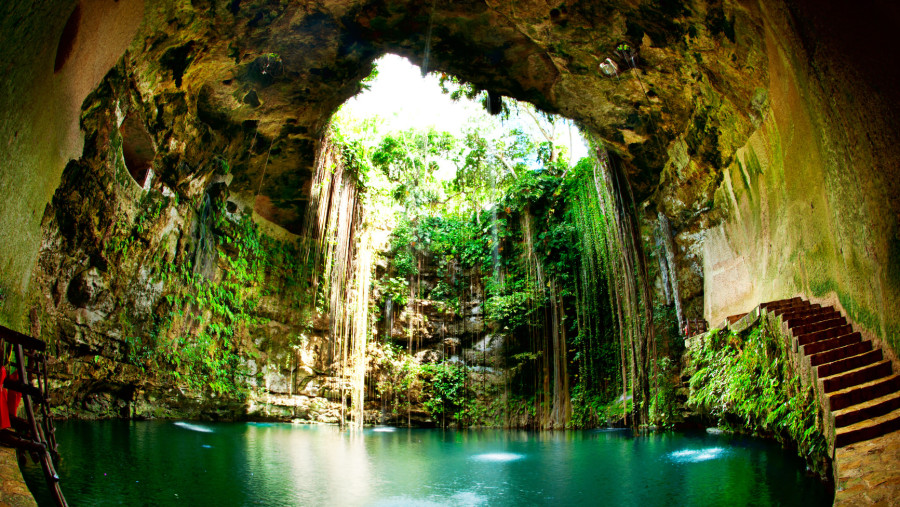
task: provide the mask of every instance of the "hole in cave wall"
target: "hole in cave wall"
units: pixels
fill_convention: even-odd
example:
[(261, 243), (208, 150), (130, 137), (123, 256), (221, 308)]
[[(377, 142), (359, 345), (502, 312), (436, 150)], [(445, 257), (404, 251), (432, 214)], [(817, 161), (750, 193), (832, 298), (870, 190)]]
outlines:
[(195, 46), (195, 42), (191, 41), (183, 45), (170, 48), (161, 56), (160, 63), (171, 70), (173, 79), (177, 88), (181, 87), (184, 74), (187, 68), (193, 60), (192, 52)]
[(58, 43), (54, 65), (54, 73), (58, 73), (63, 68), (70, 57), (73, 50), (78, 33), (81, 17), (81, 4), (76, 4), (64, 27)]
[(122, 137), (122, 148), (124, 160), (129, 173), (138, 185), (144, 188), (155, 154), (152, 140), (136, 114), (129, 113), (120, 127), (120, 133)]

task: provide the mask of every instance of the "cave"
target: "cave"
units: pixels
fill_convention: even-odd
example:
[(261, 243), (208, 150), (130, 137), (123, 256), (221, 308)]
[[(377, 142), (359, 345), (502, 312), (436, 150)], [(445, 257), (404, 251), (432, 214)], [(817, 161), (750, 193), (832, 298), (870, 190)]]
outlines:
[(122, 152), (125, 164), (130, 175), (140, 187), (144, 187), (147, 182), (155, 152), (152, 144), (152, 140), (135, 114), (129, 114), (119, 127), (122, 140)]
[[(552, 2), (326, 0), (315, 5), (265, 1), (60, 0), (37, 7), (14, 1), (0, 19), (4, 91), (0, 98), (0, 242), (0, 326), (48, 343), (48, 416), (66, 431), (120, 432), (122, 420), (179, 421), (163, 429), (200, 436), (275, 431), (264, 424), (319, 422), (394, 439), (403, 426), (587, 431), (609, 425), (629, 428), (628, 439), (653, 439), (664, 429), (711, 428), (706, 438), (725, 438), (720, 431), (756, 434), (802, 455), (837, 503), (890, 501), (895, 495), (899, 403), (900, 297), (900, 96), (891, 29), (900, 23), (899, 9), (884, 3), (861, 8), (838, 1), (743, 0)], [(553, 142), (533, 142), (524, 167), (487, 137), (457, 142), (461, 171), (445, 184), (472, 198), (464, 214), (441, 206), (453, 196), (426, 186), (436, 153), (453, 143), (422, 132), (368, 139), (334, 121), (341, 106), (368, 89), (385, 54), (403, 58), (458, 96), (480, 102), (497, 122), (515, 110), (577, 127), (590, 147), (583, 160), (558, 160)], [(459, 459), (459, 469), (487, 464), (515, 469), (534, 457), (527, 437), (519, 450), (485, 448)], [(661, 460), (674, 467), (711, 465), (730, 456), (732, 447), (670, 448)], [(456, 503), (493, 503), (488, 492), (462, 489), (446, 493)], [(293, 502), (371, 503), (381, 496), (295, 497)], [(383, 217), (371, 203), (381, 194), (414, 206)], [(740, 381), (770, 377), (778, 389), (754, 391)], [(341, 442), (305, 435), (295, 445), (340, 446)], [(448, 409), (446, 391), (456, 381), (466, 396)], [(584, 490), (548, 498), (584, 504)], [(482, 183), (506, 174), (503, 196)], [(419, 461), (387, 453), (390, 467)], [(430, 499), (419, 492), (399, 491), (409, 501)], [(621, 494), (622, 504), (646, 500)], [(503, 377), (490, 392), (491, 374)]]

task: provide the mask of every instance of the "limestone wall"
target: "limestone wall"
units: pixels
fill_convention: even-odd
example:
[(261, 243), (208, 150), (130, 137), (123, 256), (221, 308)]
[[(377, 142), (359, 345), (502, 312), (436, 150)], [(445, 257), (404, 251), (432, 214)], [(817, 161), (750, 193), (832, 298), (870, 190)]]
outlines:
[[(45, 208), (57, 187), (66, 161), (81, 156), (82, 142), (79, 119), (82, 102), (124, 52), (137, 30), (143, 15), (143, 0), (123, 0), (116, 2), (101, 0), (67, 0), (59, 2), (5, 2), (0, 11), (0, 154), (0, 242), (3, 246), (0, 261), (0, 288), (5, 296), (0, 309), (0, 322), (22, 330), (26, 322), (25, 299), (41, 239), (41, 221)], [(79, 13), (74, 16), (64, 36), (64, 30), (77, 4)]]
[[(895, 352), (900, 345), (900, 229), (898, 225), (898, 186), (900, 182), (896, 92), (886, 83), (896, 82), (897, 70), (883, 63), (897, 58), (896, 48), (881, 44), (880, 35), (866, 30), (872, 21), (872, 12), (826, 4), (824, 15), (802, 2), (788, 10), (767, 6), (765, 15), (770, 109), (763, 124), (738, 151), (715, 194), (715, 204), (726, 211), (727, 220), (708, 231), (704, 244), (705, 316), (714, 326), (731, 314), (747, 312), (759, 303), (798, 294), (835, 304), (873, 336), (886, 341)], [(879, 14), (896, 18), (898, 12), (890, 10)]]

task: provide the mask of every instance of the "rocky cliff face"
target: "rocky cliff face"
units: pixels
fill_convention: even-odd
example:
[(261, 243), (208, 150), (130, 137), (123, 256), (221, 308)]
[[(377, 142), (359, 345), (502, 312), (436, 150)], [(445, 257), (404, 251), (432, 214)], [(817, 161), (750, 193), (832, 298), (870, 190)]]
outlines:
[[(34, 277), (40, 295), (32, 312), (37, 334), (47, 340), (58, 356), (51, 366), (55, 400), (61, 415), (83, 417), (242, 417), (247, 413), (258, 416), (334, 418), (332, 403), (340, 398), (325, 372), (334, 369), (326, 350), (332, 346), (327, 315), (315, 314), (302, 262), (303, 246), (296, 236), (271, 225), (262, 232), (250, 212), (231, 200), (229, 187), (233, 177), (224, 158), (213, 157), (203, 168), (182, 179), (183, 186), (174, 191), (140, 159), (154, 159), (153, 125), (129, 129), (137, 107), (136, 92), (120, 67), (114, 69), (85, 103), (81, 126), (88, 134), (83, 157), (68, 164), (60, 187), (42, 219), (44, 234)], [(293, 394), (307, 398), (280, 399)]]
[[(414, 277), (411, 287), (412, 295), (405, 304), (395, 309), (395, 304), (383, 300), (382, 294), (376, 292), (375, 297), (382, 300), (380, 305), (382, 314), (378, 317), (377, 338), (389, 337), (395, 343), (414, 354), (421, 363), (448, 360), (464, 361), (471, 365), (486, 365), (497, 360), (491, 352), (497, 352), (502, 342), (502, 335), (493, 323), (486, 321), (484, 313), (484, 289), (481, 275), (473, 272), (463, 271), (455, 275), (463, 280), (470, 280), (469, 286), (465, 292), (451, 302), (448, 297), (440, 297), (435, 290), (443, 279), (437, 272), (437, 262), (425, 255), (419, 271)], [(376, 272), (376, 279), (384, 279), (387, 273), (383, 264)], [(489, 355), (476, 357), (475, 350)]]
[[(279, 239), (300, 231), (307, 215), (316, 147), (331, 111), (355, 93), (377, 55), (393, 51), (431, 69), (453, 73), (483, 89), (524, 100), (576, 120), (604, 143), (628, 178), (643, 217), (645, 245), (654, 244), (664, 216), (672, 231), (670, 278), (676, 279), (685, 316), (701, 313), (713, 324), (758, 302), (799, 293), (836, 302), (871, 334), (898, 350), (900, 288), (898, 235), (900, 142), (894, 44), (883, 39), (900, 16), (891, 6), (860, 9), (842, 2), (670, 1), (536, 2), (297, 2), (171, 0), (147, 3), (138, 29), (140, 3), (84, 1), (71, 40), (63, 36), (75, 3), (62, 1), (57, 13), (32, 12), (30, 5), (11, 5), (2, 20), (4, 67), (0, 153), (10, 162), (0, 174), (0, 194), (6, 203), (0, 214), (5, 261), (0, 267), (0, 320), (27, 332), (28, 320), (41, 320), (43, 336), (68, 344), (67, 370), (109, 372), (110, 378), (143, 378), (114, 359), (126, 353), (126, 338), (150, 333), (169, 288), (158, 266), (177, 265), (186, 258), (213, 259), (210, 251), (229, 247), (205, 242), (210, 224), (203, 210), (216, 204), (235, 217), (251, 213), (283, 228)], [(326, 346), (316, 335), (325, 325), (300, 326), (280, 293), (264, 295), (261, 282), (254, 296), (261, 303), (243, 313), (253, 324), (239, 331), (250, 351), (289, 336), (306, 336), (304, 366), (312, 369)], [(79, 161), (62, 162), (77, 155), (77, 104), (94, 88), (132, 33), (136, 34), (114, 73), (83, 106), (84, 152)], [(220, 281), (228, 270), (218, 259), (192, 275)], [(278, 374), (294, 389), (299, 369), (283, 366)], [(72, 63), (51, 71), (68, 46)], [(134, 334), (115, 317), (133, 314)], [(66, 105), (48, 119), (44, 103)], [(73, 383), (71, 397), (91, 392)], [(196, 326), (181, 315), (171, 325)], [(260, 314), (274, 324), (251, 321)]]

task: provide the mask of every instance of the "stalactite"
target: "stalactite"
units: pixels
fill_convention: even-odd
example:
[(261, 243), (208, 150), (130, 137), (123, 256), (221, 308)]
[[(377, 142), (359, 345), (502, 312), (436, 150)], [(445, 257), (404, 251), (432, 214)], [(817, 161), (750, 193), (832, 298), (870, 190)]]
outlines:
[(684, 319), (682, 305), (679, 290), (679, 284), (675, 261), (675, 248), (673, 234), (669, 220), (662, 212), (658, 212), (659, 226), (659, 234), (665, 255), (665, 262), (668, 281), (675, 306), (679, 329), (684, 325)]

